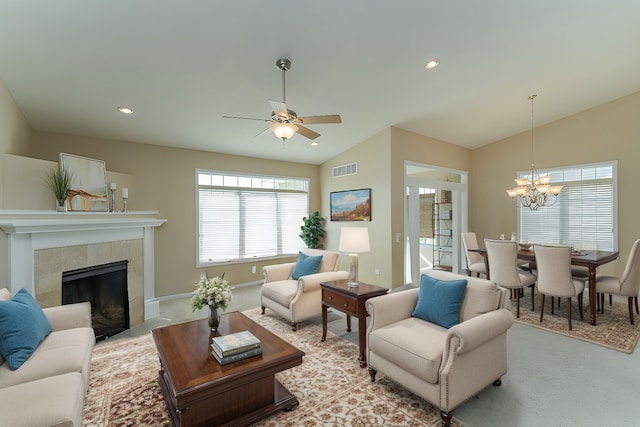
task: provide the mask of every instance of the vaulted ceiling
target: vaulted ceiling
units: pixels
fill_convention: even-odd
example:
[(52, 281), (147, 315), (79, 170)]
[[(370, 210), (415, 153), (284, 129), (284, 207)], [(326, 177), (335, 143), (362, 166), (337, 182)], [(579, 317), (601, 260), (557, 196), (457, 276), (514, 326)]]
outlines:
[[(535, 111), (536, 127), (640, 90), (640, 2), (636, 0), (497, 0), (475, 1), (407, 0), (398, 2), (375, 0), (292, 2), (256, 0), (221, 1), (129, 0), (3, 0), (0, 4), (0, 76), (34, 130), (72, 134), (318, 164), (392, 125), (472, 149), (526, 130), (531, 126), (529, 95), (536, 92)], [(275, 64), (279, 58), (289, 58), (293, 65), (286, 75), (286, 105), (300, 116), (340, 114), (344, 123), (307, 125), (320, 134), (316, 148), (298, 134), (284, 144), (267, 130), (268, 122), (226, 119), (224, 115), (267, 119), (272, 114), (268, 99), (282, 100), (282, 76)], [(438, 67), (427, 72), (424, 66), (429, 59), (440, 59)], [(116, 110), (123, 105), (136, 111), (127, 117)]]

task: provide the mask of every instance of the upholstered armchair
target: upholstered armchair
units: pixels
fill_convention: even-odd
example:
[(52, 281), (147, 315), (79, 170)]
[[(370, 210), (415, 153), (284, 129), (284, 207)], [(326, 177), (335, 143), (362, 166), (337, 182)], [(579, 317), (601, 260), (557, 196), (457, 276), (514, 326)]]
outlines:
[(450, 426), (453, 409), (491, 384), (498, 386), (507, 370), (507, 332), (513, 322), (509, 301), (505, 291), (489, 280), (459, 275), (449, 272), (433, 270), (426, 274), (439, 281), (468, 280), (459, 311), (459, 322), (448, 329), (412, 315), (417, 305), (420, 288), (401, 291), (370, 299), (365, 303), (371, 319), (367, 331), (367, 358), (371, 379), (373, 382), (378, 371), (439, 408), (443, 426)]
[(296, 331), (298, 322), (310, 318), (321, 315), (322, 310), (320, 282), (348, 279), (348, 271), (337, 271), (339, 263), (339, 252), (311, 249), (306, 249), (300, 252), (307, 256), (322, 256), (317, 273), (295, 276), (296, 262), (271, 265), (263, 267), (264, 283), (261, 290), (261, 301), (262, 315), (267, 307), (291, 322), (292, 330)]

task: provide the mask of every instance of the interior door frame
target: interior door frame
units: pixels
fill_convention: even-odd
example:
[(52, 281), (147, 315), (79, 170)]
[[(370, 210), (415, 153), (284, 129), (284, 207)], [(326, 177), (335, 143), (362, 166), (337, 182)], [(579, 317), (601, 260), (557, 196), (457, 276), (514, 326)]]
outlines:
[[(419, 283), (420, 270), (419, 253), (419, 198), (418, 187), (433, 188), (439, 190), (450, 190), (452, 194), (453, 209), (452, 214), (453, 243), (452, 252), (452, 271), (459, 272), (464, 266), (464, 255), (462, 251), (461, 233), (467, 230), (468, 224), (468, 193), (467, 188), (468, 172), (439, 166), (418, 163), (405, 160), (404, 188), (405, 194), (404, 217), (405, 221), (404, 228), (405, 232), (404, 239), (404, 283)], [(422, 177), (412, 176), (406, 171), (410, 168), (415, 169), (417, 168), (460, 175), (460, 183)]]

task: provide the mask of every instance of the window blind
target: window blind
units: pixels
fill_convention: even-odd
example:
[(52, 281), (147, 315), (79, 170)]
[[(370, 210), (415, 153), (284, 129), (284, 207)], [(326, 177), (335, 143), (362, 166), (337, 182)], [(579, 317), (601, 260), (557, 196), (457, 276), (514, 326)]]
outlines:
[[(616, 163), (602, 163), (594, 165), (584, 165), (540, 171), (541, 175), (548, 174), (552, 176), (552, 185), (563, 185), (564, 187), (554, 203), (534, 211), (524, 208), (518, 210), (518, 233), (520, 241), (548, 244), (566, 244), (583, 249), (616, 250), (617, 245), (616, 192)], [(521, 172), (518, 177), (526, 176), (526, 172)]]
[(308, 181), (296, 178), (286, 178), (246, 176), (241, 175), (231, 176), (227, 173), (222, 179), (213, 172), (206, 172), (200, 171), (198, 179), (198, 257), (200, 264), (241, 261), (296, 253), (305, 246), (299, 236), (302, 218), (308, 215)]

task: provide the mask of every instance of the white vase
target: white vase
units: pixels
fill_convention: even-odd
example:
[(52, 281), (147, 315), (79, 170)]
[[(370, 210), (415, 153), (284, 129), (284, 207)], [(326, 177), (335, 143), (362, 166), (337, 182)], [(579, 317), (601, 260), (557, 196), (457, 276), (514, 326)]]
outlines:
[(67, 212), (67, 208), (66, 204), (61, 206), (56, 203), (56, 211), (59, 212)]

